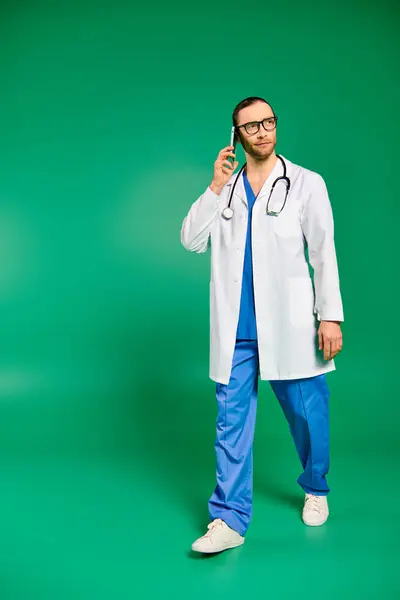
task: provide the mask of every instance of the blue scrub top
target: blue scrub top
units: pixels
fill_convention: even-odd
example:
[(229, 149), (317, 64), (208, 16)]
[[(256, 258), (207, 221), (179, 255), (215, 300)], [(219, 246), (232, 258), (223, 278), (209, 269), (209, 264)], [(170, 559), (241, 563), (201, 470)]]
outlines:
[(236, 336), (236, 339), (255, 340), (257, 339), (256, 319), (254, 298), (253, 277), (252, 250), (251, 245), (251, 227), (252, 211), (256, 198), (244, 170), (243, 175), (244, 185), (246, 193), (248, 205), (248, 219), (245, 249), (243, 273), (239, 319)]

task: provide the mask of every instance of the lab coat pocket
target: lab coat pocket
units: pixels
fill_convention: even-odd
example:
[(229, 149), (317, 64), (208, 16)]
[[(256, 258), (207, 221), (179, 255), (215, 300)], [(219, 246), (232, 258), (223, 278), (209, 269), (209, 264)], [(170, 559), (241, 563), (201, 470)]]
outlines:
[(301, 227), (297, 212), (297, 206), (288, 206), (283, 209), (282, 213), (277, 216), (273, 216), (267, 215), (268, 218), (272, 219), (272, 224), (276, 235), (282, 238), (289, 238), (296, 237), (301, 234)]
[(315, 318), (314, 313), (314, 292), (311, 278), (297, 277), (299, 278), (290, 278), (289, 283), (289, 305), (290, 319), (293, 326), (301, 328), (312, 326), (314, 323)]

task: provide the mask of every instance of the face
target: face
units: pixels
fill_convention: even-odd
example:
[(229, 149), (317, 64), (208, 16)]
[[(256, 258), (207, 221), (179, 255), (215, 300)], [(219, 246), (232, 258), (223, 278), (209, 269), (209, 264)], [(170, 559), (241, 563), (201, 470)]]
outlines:
[[(238, 131), (239, 137), (238, 142), (242, 144), (244, 151), (253, 158), (258, 161), (262, 161), (268, 158), (274, 151), (276, 143), (276, 128), (271, 131), (266, 131), (261, 123), (258, 133), (248, 134), (245, 128), (241, 127)], [(254, 121), (260, 121), (266, 118), (272, 118), (274, 114), (270, 106), (263, 102), (257, 102), (243, 109), (238, 113), (237, 120), (237, 125), (242, 125)]]

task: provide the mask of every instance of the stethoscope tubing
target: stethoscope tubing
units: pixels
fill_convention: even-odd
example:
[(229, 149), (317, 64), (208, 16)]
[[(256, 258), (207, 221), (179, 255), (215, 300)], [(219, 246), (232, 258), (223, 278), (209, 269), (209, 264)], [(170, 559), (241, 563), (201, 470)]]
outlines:
[[(279, 155), (276, 156), (281, 162), (283, 166), (283, 175), (275, 179), (275, 181), (273, 182), (267, 204), (267, 214), (276, 214), (274, 213), (268, 213), (268, 204), (275, 186), (280, 180), (284, 180), (286, 184), (286, 190), (285, 201), (283, 206), (280, 212), (282, 211), (285, 205), (287, 196), (289, 192), (290, 188), (290, 181), (286, 174), (287, 173), (286, 164), (283, 158)], [(241, 168), (233, 184), (230, 194), (228, 204), (221, 213), (226, 219), (230, 219), (233, 215), (233, 209), (231, 208), (231, 204), (234, 192), (237, 182), (245, 167), (247, 163), (245, 163)]]

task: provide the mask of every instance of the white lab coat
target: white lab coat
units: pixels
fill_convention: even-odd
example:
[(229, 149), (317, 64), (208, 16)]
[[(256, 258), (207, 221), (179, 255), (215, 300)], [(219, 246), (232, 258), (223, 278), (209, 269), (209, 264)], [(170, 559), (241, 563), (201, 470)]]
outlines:
[[(320, 320), (344, 321), (334, 240), (334, 226), (331, 206), (325, 182), (319, 174), (299, 166), (285, 159), (291, 186), (284, 209), (278, 217), (266, 215), (266, 204), (274, 179), (283, 174), (283, 167), (279, 160), (264, 184), (253, 206), (252, 219), (252, 246), (254, 293), (258, 344), (260, 379), (267, 380), (304, 378), (335, 370), (334, 360), (324, 360), (322, 351), (318, 350), (317, 328)], [(221, 214), (228, 202), (230, 188), (237, 176), (236, 171), (218, 196), (208, 187), (192, 205), (181, 226), (181, 242), (187, 250), (202, 254), (211, 246), (211, 274), (209, 286), (210, 310), (210, 344), (209, 377), (216, 382), (227, 384), (230, 378), (240, 307), (245, 245), (248, 219), (247, 202), (242, 173), (236, 185), (231, 205), (235, 215), (228, 221)], [(307, 243), (310, 263), (314, 270), (314, 287), (304, 251)]]

